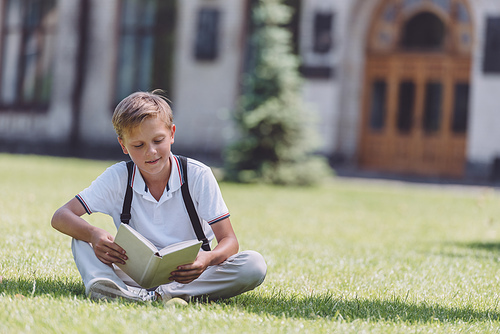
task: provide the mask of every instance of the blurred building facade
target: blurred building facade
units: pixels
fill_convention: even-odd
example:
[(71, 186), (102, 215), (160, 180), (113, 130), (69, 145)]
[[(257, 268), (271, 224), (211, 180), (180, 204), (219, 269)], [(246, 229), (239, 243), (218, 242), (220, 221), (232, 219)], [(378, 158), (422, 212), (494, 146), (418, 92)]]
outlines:
[[(177, 128), (175, 151), (193, 155), (219, 156), (223, 150), (238, 134), (231, 116), (239, 98), (241, 79), (247, 69), (249, 16), (254, 0), (0, 0), (0, 150), (5, 151), (108, 157), (120, 151), (110, 120), (114, 106), (121, 98), (136, 90), (164, 89), (172, 102)], [(500, 117), (498, 97), (500, 93), (500, 0), (287, 0), (296, 11), (290, 27), (294, 35), (295, 49), (301, 60), (301, 72), (304, 78), (303, 97), (318, 113), (317, 129), (321, 139), (321, 152), (336, 162), (364, 169), (418, 175), (462, 177), (489, 177), (500, 169)]]

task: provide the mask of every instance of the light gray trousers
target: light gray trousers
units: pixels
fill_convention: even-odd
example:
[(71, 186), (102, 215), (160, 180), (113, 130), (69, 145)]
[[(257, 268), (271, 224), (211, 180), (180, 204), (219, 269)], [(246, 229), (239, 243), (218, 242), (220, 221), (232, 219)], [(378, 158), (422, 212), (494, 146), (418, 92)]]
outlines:
[[(208, 267), (199, 278), (188, 284), (174, 282), (163, 285), (159, 289), (173, 297), (177, 297), (188, 300), (192, 297), (204, 296), (211, 300), (229, 298), (253, 289), (260, 285), (266, 276), (267, 266), (263, 257), (255, 251), (244, 251), (230, 257), (225, 261), (218, 265)], [(104, 264), (97, 258), (91, 245), (81, 240), (72, 239), (72, 250), (76, 265), (79, 271), (88, 295), (91, 284), (97, 279), (106, 278), (111, 280), (121, 287), (140, 294), (145, 291), (127, 275), (117, 267)]]

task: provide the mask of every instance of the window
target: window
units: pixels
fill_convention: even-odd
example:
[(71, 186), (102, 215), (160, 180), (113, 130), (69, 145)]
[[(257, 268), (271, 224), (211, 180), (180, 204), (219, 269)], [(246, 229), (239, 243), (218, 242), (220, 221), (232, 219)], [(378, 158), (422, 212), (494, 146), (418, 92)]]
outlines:
[(433, 3), (436, 4), (436, 5), (447, 13), (450, 12), (451, 6), (451, 0), (433, 0)]
[(403, 9), (406, 10), (412, 10), (416, 7), (421, 4), (422, 0), (403, 0)]
[(469, 83), (456, 83), (454, 90), (454, 104), (452, 125), (452, 129), (453, 133), (465, 133), (467, 130), (468, 117), (469, 99)]
[(328, 53), (331, 49), (333, 40), (332, 35), (333, 13), (319, 13), (319, 12), (315, 14), (314, 21), (313, 50), (317, 53)]
[(138, 90), (147, 91), (154, 89), (163, 89), (169, 94), (171, 87), (174, 39), (175, 17), (176, 10), (175, 5), (176, 1), (146, 0), (141, 1), (133, 0), (121, 0), (119, 48), (117, 68), (117, 76), (115, 98), (120, 100), (131, 93)]
[(198, 14), (198, 20), (195, 49), (195, 58), (198, 60), (216, 60), (218, 52), (219, 32), (219, 26), (220, 14), (219, 10), (211, 8), (202, 8)]
[(399, 86), (398, 107), (397, 122), (397, 126), (398, 130), (402, 133), (406, 133), (410, 132), (412, 127), (415, 102), (415, 83), (411, 81), (402, 81)]
[[(331, 55), (334, 49), (334, 32), (335, 18), (336, 14), (330, 10), (318, 8), (312, 15), (310, 23), (311, 23), (311, 35), (303, 45), (307, 45), (307, 51), (304, 52), (304, 63), (300, 68), (301, 73), (305, 77), (313, 79), (328, 79), (334, 77), (336, 73), (335, 69), (331, 64)], [(297, 30), (293, 32), (298, 36), (298, 32)]]
[(46, 110), (48, 106), (52, 89), (52, 68), (55, 45), (55, 31), (57, 20), (57, 9), (55, 0), (4, 0), (4, 17), (3, 17), (0, 78), (0, 107), (4, 108), (15, 109)]
[(381, 130), (384, 128), (386, 109), (386, 99), (387, 83), (382, 80), (378, 80), (373, 83), (372, 90), (372, 100), (370, 118), (370, 125), (371, 129), (376, 130)]
[(473, 38), (473, 28), (467, 0), (386, 0), (381, 2), (376, 18), (373, 22), (369, 33), (370, 37), (369, 52), (385, 53), (393, 51), (414, 52), (444, 52), (470, 54), (474, 43)]
[(389, 4), (385, 9), (383, 16), (382, 16), (384, 21), (389, 23), (393, 23), (396, 20), (397, 16), (397, 9), (395, 4)]
[(423, 123), (423, 127), (426, 133), (436, 132), (440, 130), (441, 117), (442, 99), (442, 94), (443, 88), (441, 83), (437, 82), (430, 82), (426, 84), (426, 91), (425, 106)]
[(406, 24), (403, 29), (403, 33), (402, 44), (403, 48), (411, 50), (438, 50), (442, 49), (444, 45), (445, 29), (444, 23), (434, 14), (427, 12), (422, 12), (411, 18)]
[(469, 13), (466, 7), (463, 3), (458, 3), (457, 6), (457, 18), (459, 22), (464, 23), (468, 23), (470, 22), (470, 18)]
[(487, 19), (485, 47), (483, 65), (483, 71), (486, 73), (500, 73), (500, 17), (491, 17)]

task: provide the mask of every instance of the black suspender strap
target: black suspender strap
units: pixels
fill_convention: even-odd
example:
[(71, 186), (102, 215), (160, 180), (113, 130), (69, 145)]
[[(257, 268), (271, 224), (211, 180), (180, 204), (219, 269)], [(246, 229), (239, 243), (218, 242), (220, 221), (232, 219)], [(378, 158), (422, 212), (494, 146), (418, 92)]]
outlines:
[[(207, 251), (211, 250), (209, 242), (204, 233), (202, 227), (189, 191), (187, 177), (187, 158), (183, 156), (177, 156), (181, 164), (182, 172), (184, 176), (184, 181), (181, 187), (181, 190), (185, 206), (188, 212), (192, 226), (199, 241), (203, 241), (202, 248), (203, 250)], [(128, 177), (127, 186), (122, 211), (120, 218), (122, 223), (128, 224), (131, 218), (131, 204), (133, 195), (132, 182), (134, 164), (132, 160), (127, 162)]]
[(132, 183), (133, 171), (134, 165), (133, 161), (128, 161), (127, 163), (128, 177), (127, 187), (123, 204), (122, 212), (120, 216), (120, 219), (123, 224), (128, 224), (131, 218), (131, 213), (130, 213), (133, 194), (133, 190), (131, 185)]
[(181, 187), (182, 194), (186, 208), (188, 212), (193, 228), (199, 241), (203, 241), (202, 249), (206, 251), (210, 251), (210, 246), (209, 242), (204, 233), (198, 216), (195, 209), (189, 190), (188, 186), (187, 167), (187, 158), (183, 156), (177, 156), (181, 164), (182, 169), (184, 177), (184, 181)]

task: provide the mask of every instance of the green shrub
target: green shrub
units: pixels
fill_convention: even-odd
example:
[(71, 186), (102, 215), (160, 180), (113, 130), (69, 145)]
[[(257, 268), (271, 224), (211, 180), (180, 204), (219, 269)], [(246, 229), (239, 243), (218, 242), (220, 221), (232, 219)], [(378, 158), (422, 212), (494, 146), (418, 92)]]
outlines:
[(249, 71), (244, 75), (243, 94), (235, 117), (242, 137), (226, 150), (226, 177), (231, 180), (241, 182), (265, 182), (288, 185), (308, 185), (317, 183), (332, 172), (324, 158), (314, 154), (317, 142), (313, 127), (314, 117), (312, 112), (304, 103), (301, 96), (301, 80), (298, 70), (299, 60), (292, 52), (291, 33), (283, 26), (291, 19), (291, 9), (277, 0), (259, 0), (252, 13), (253, 32), (250, 38), (250, 48)]

